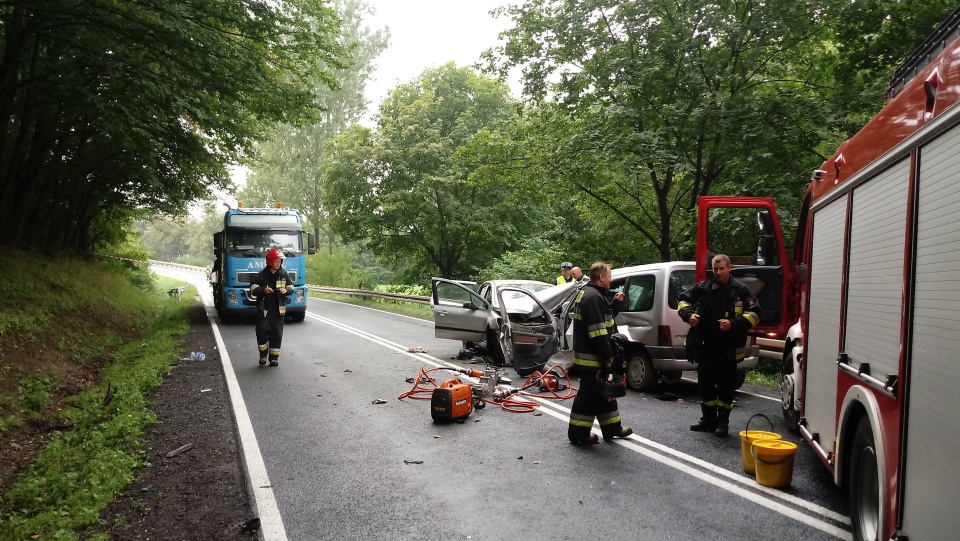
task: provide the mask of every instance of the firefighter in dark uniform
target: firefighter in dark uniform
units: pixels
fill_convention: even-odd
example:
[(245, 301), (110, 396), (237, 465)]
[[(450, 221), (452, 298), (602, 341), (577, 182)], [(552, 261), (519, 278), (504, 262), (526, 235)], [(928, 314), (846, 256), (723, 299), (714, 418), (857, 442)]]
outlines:
[(294, 292), (294, 288), (286, 272), (282, 267), (284, 256), (279, 249), (273, 248), (266, 255), (266, 267), (258, 273), (251, 283), (250, 289), (251, 295), (255, 297), (258, 303), (256, 333), (259, 355), (259, 366), (265, 366), (269, 360), (270, 366), (278, 366), (278, 360), (280, 353), (287, 299)]
[(702, 416), (698, 423), (690, 426), (690, 430), (700, 432), (714, 432), (717, 437), (727, 437), (729, 429), (729, 419), (733, 406), (738, 362), (744, 358), (747, 331), (759, 322), (760, 307), (755, 297), (748, 287), (730, 275), (732, 267), (729, 257), (719, 253), (712, 259), (713, 277), (698, 284), (679, 295), (678, 310), (680, 317), (700, 332), (703, 339), (702, 355), (697, 368), (701, 402)]
[(608, 295), (611, 278), (611, 268), (607, 263), (597, 262), (590, 267), (590, 282), (581, 288), (575, 298), (572, 312), (573, 322), (573, 365), (569, 372), (580, 377), (579, 389), (572, 405), (568, 429), (568, 438), (574, 444), (590, 444), (599, 442), (597, 435), (591, 432), (594, 420), (598, 421), (604, 439), (609, 440), (616, 437), (625, 438), (634, 432), (630, 428), (622, 427), (617, 400), (603, 395), (603, 381), (613, 367), (614, 355), (610, 339), (615, 330), (612, 310)]

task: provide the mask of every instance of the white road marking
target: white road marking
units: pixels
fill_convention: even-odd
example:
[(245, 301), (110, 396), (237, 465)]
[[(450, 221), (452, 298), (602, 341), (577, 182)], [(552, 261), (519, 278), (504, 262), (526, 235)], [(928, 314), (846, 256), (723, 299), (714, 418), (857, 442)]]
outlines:
[[(853, 539), (849, 531), (789, 507), (770, 498), (778, 498), (828, 519), (844, 524), (849, 524), (848, 518), (831, 510), (789, 494), (759, 485), (746, 478), (692, 456), (634, 434), (627, 440), (614, 440), (626, 448), (732, 493), (843, 540)], [(407, 352), (406, 346), (331, 319), (308, 312), (307, 316), (433, 366), (457, 366), (444, 360), (422, 353)], [(568, 421), (569, 409), (547, 400), (536, 399), (539, 403), (547, 405), (542, 411), (564, 422)], [(712, 473), (704, 472), (667, 455), (667, 454), (707, 470)], [(769, 498), (751, 491), (759, 490)], [(648, 447), (640, 446), (638, 442)]]
[(247, 472), (261, 523), (260, 529), (263, 541), (288, 541), (276, 499), (247, 409), (227, 350), (212, 310), (212, 294), (204, 276), (188, 271), (153, 267), (153, 271), (159, 274), (189, 281), (196, 287), (205, 305), (219, 352), (236, 421)]

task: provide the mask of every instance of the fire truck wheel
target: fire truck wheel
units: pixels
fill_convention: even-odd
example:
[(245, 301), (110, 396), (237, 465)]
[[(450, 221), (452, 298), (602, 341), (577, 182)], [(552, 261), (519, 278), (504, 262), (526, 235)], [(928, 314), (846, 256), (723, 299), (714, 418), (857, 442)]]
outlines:
[(654, 370), (652, 362), (646, 352), (642, 350), (638, 350), (630, 353), (626, 369), (626, 378), (628, 386), (634, 390), (643, 391), (651, 390), (656, 384), (658, 379), (658, 375)]
[(782, 414), (789, 430), (795, 434), (799, 434), (799, 413), (794, 409), (796, 388), (795, 383), (793, 362), (791, 356), (792, 344), (788, 340), (783, 354), (782, 375), (780, 383), (781, 401)]
[(877, 457), (874, 437), (869, 420), (866, 416), (859, 421), (854, 434), (850, 450), (850, 466), (848, 470), (848, 488), (852, 527), (855, 541), (875, 541), (879, 539), (879, 479)]

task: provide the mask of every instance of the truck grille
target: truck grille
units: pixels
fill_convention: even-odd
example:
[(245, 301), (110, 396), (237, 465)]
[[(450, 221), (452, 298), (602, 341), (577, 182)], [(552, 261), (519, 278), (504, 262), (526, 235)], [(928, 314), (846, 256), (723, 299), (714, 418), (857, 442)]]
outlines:
[[(246, 284), (250, 283), (255, 278), (258, 273), (256, 272), (237, 272), (237, 282), (242, 284)], [(297, 281), (297, 275), (296, 271), (288, 271), (287, 273), (291, 282), (295, 284)]]

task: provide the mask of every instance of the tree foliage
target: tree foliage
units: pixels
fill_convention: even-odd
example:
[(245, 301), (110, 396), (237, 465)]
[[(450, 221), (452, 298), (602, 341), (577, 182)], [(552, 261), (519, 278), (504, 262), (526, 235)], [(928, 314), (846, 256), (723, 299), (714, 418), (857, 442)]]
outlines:
[(354, 126), (331, 143), (325, 168), (324, 192), (334, 212), (332, 220), (338, 235), (349, 240), (364, 240), (381, 261), (399, 263), (410, 257), (416, 262), (410, 274), (422, 279), (435, 272), (444, 277), (472, 276), (476, 269), (516, 244), (517, 230), (529, 227), (525, 208), (518, 208), (510, 185), (473, 176), (476, 166), (460, 154), (473, 139), (499, 129), (512, 117), (514, 105), (502, 85), (467, 68), (448, 65), (424, 71), (418, 79), (395, 88), (381, 106), (376, 131)]
[(328, 250), (332, 257), (336, 239), (327, 225), (328, 212), (323, 201), (321, 186), (322, 179), (321, 164), (328, 140), (362, 117), (366, 113), (368, 105), (364, 96), (366, 85), (374, 70), (374, 60), (387, 46), (388, 32), (384, 29), (373, 30), (363, 22), (372, 11), (364, 0), (336, 0), (333, 5), (340, 18), (342, 31), (338, 43), (349, 52), (350, 63), (331, 71), (340, 84), (335, 88), (325, 88), (318, 81), (315, 96), (316, 105), (321, 112), (316, 122), (301, 126), (282, 123), (275, 126), (256, 146), (256, 158), (251, 165), (251, 173), (239, 199), (264, 206), (282, 200), (288, 207), (301, 209), (308, 225), (320, 239), (322, 231), (327, 238)]
[(545, 134), (553, 139), (539, 147), (555, 151), (531, 158), (546, 162), (554, 171), (547, 186), (574, 186), (596, 215), (617, 216), (618, 227), (627, 227), (646, 239), (663, 261), (689, 254), (682, 248), (692, 225), (692, 212), (700, 195), (722, 191), (744, 193), (768, 184), (795, 181), (797, 173), (820, 163), (818, 123), (826, 112), (819, 91), (826, 73), (807, 69), (820, 48), (824, 30), (821, 5), (815, 0), (773, 0), (768, 2), (647, 0), (643, 2), (608, 0), (569, 2), (558, 0), (528, 0), (522, 4), (501, 9), (516, 25), (505, 33), (506, 43), (489, 54), (490, 67), (502, 73), (517, 66), (522, 69), (525, 95), (538, 104), (557, 104), (551, 111), (552, 122), (565, 125), (562, 130), (531, 130), (533, 139)]
[(339, 26), (335, 14), (320, 0), (277, 2), (265, 0), (144, 0), (136, 2), (52, 0), (0, 1), (0, 233), (0, 244), (88, 249), (121, 237), (134, 216), (143, 213), (183, 214), (185, 204), (227, 184), (224, 165), (242, 160), (265, 127), (279, 121), (298, 123), (315, 119), (314, 89), (336, 84), (330, 69), (342, 66), (342, 48), (336, 41)]

